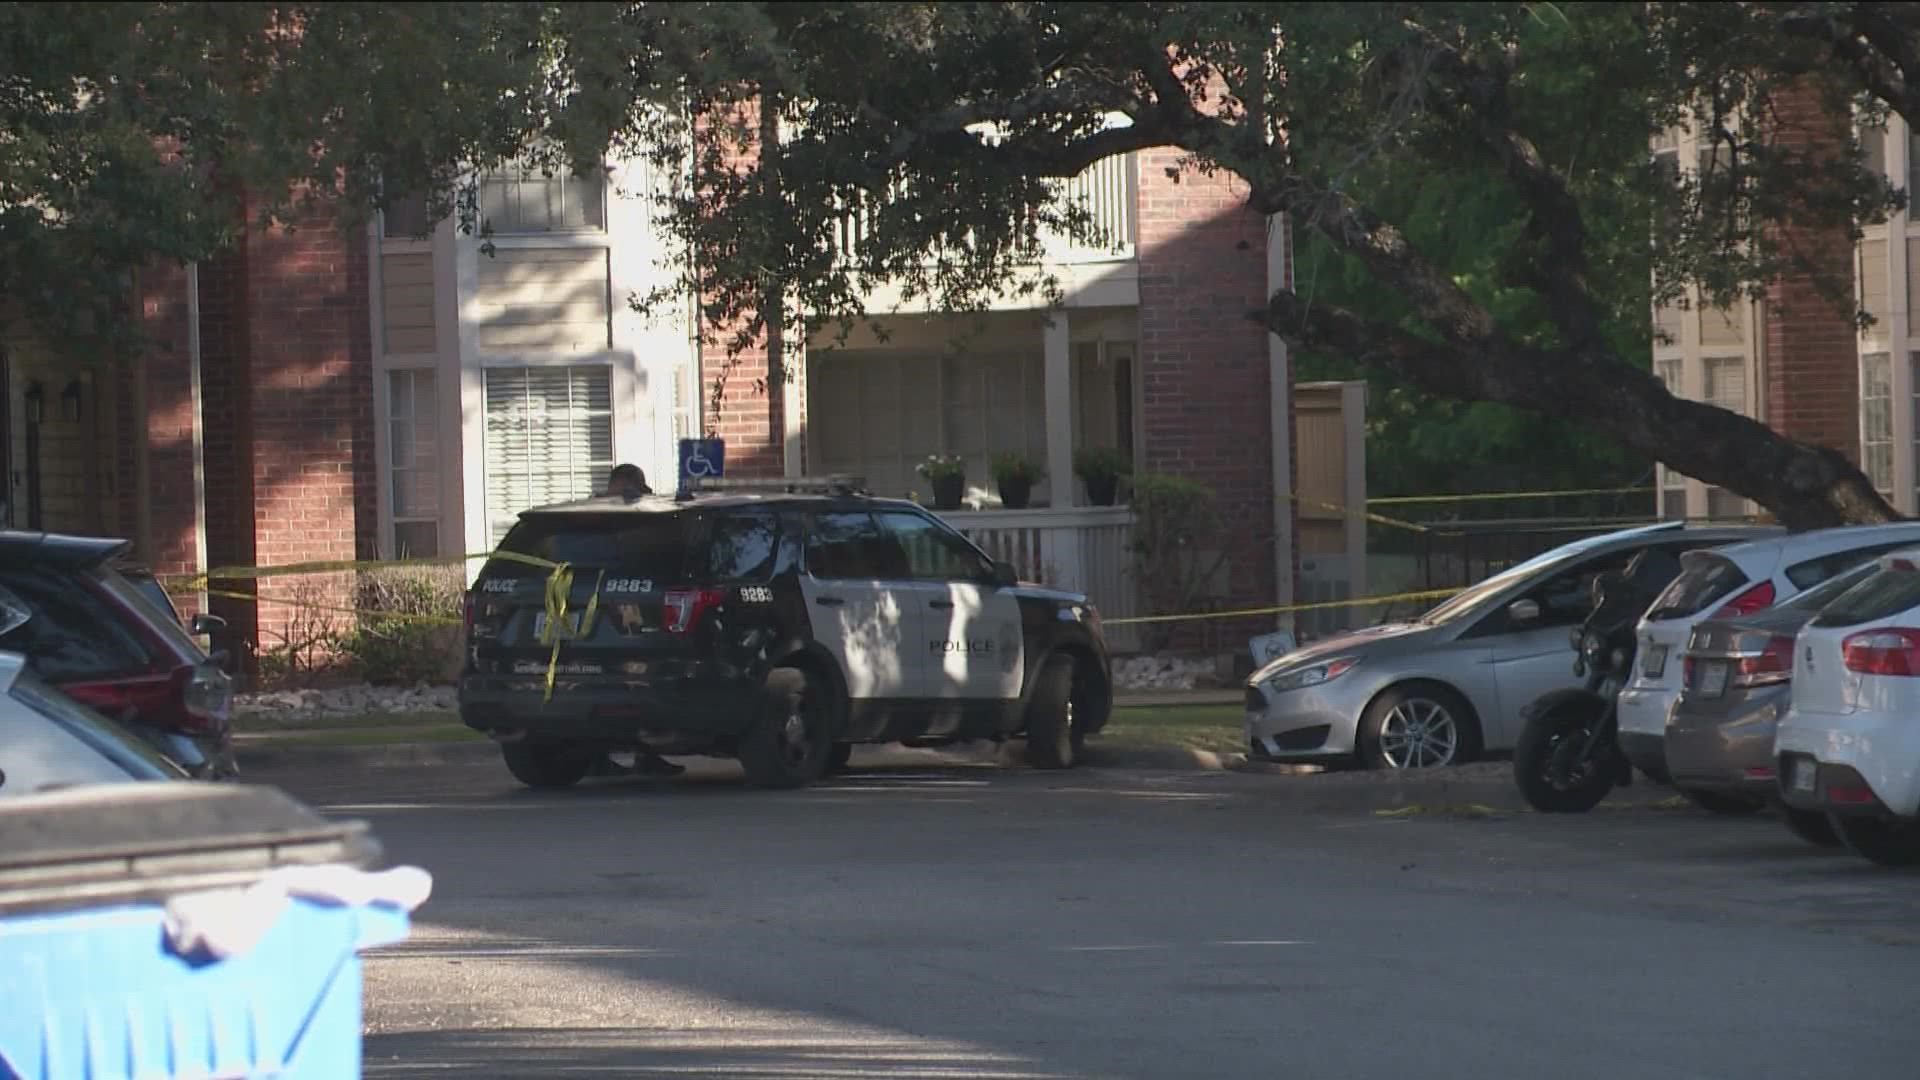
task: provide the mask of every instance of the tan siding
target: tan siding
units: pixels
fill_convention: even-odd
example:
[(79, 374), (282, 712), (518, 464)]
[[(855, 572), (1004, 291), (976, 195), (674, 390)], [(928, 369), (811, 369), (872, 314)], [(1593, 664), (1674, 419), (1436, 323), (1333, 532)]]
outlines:
[(385, 351), (390, 354), (417, 354), (434, 352), (436, 347), (435, 304), (435, 286), (432, 255), (424, 254), (385, 255), (382, 260), (382, 307), (385, 336)]
[(480, 347), (489, 352), (596, 352), (610, 348), (610, 320), (607, 255), (603, 249), (519, 249), (498, 251), (494, 257), (480, 259), (477, 297)]
[(1655, 325), (1664, 341), (1656, 341), (1656, 347), (1679, 347), (1683, 340), (1683, 325), (1684, 311), (1677, 305), (1669, 305), (1655, 309)]
[(1744, 319), (1745, 305), (1736, 303), (1731, 309), (1707, 307), (1700, 310), (1700, 339), (1704, 346), (1740, 345), (1744, 340)]
[(1889, 312), (1888, 259), (1888, 245), (1886, 239), (1863, 241), (1860, 246), (1860, 292), (1862, 308), (1877, 320), (1867, 333), (1882, 336), (1890, 332), (1886, 324)]

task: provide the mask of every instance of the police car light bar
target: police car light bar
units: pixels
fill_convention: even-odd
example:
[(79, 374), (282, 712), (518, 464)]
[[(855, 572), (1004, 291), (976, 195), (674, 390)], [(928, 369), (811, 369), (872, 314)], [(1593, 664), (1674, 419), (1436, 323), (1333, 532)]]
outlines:
[(689, 484), (690, 494), (706, 492), (813, 494), (861, 494), (866, 492), (864, 477), (840, 474), (827, 476), (787, 478), (732, 479), (728, 478), (693, 478)]

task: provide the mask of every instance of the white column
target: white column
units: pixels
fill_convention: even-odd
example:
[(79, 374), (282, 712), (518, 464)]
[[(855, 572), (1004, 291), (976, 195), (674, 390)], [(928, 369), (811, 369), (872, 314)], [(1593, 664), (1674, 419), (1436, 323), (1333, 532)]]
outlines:
[[(1052, 314), (1044, 331), (1044, 391), (1047, 468), (1052, 509), (1063, 510), (1076, 504), (1075, 478), (1072, 470), (1073, 418), (1071, 351), (1068, 316), (1063, 309)], [(1080, 529), (1067, 528), (1053, 531), (1055, 541), (1043, 555), (1051, 568), (1053, 580), (1047, 583), (1079, 591), (1087, 588), (1084, 551), (1085, 533)]]
[[(1276, 605), (1285, 606), (1295, 602), (1296, 588), (1293, 571), (1294, 515), (1290, 432), (1294, 406), (1287, 345), (1279, 336), (1269, 332), (1270, 412), (1274, 516)], [(1272, 215), (1268, 220), (1266, 289), (1268, 296), (1291, 285), (1287, 279), (1289, 235), (1284, 215)], [(1284, 612), (1276, 621), (1280, 629), (1294, 630), (1294, 615)], [(1352, 572), (1364, 573), (1364, 539), (1359, 562)], [(1364, 479), (1359, 503), (1364, 504)]]
[(1073, 424), (1071, 357), (1068, 316), (1062, 309), (1052, 314), (1044, 332), (1044, 394), (1047, 453), (1046, 464), (1053, 508), (1061, 509), (1076, 505), (1075, 479), (1072, 470)]
[(803, 419), (801, 406), (806, 376), (806, 341), (796, 333), (783, 341), (784, 361), (789, 377), (783, 386), (782, 409), (782, 440), (784, 475), (789, 478), (801, 477), (805, 471), (802, 450)]

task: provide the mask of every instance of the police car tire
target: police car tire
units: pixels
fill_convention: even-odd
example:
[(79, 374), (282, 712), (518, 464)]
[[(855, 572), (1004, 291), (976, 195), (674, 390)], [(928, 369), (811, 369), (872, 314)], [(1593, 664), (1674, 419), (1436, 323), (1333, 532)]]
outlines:
[(510, 773), (525, 786), (540, 789), (570, 788), (586, 777), (595, 765), (596, 757), (576, 747), (556, 742), (524, 740), (502, 745), (503, 759)]
[(1034, 691), (1027, 710), (1027, 761), (1032, 767), (1040, 769), (1068, 769), (1074, 766), (1079, 741), (1075, 736), (1072, 710), (1075, 668), (1071, 658), (1055, 656), (1048, 659), (1037, 678)]
[(849, 764), (854, 747), (852, 743), (833, 743), (826, 765), (826, 773), (830, 775), (843, 772)]
[[(816, 687), (805, 672), (796, 668), (776, 668), (768, 672), (763, 683), (760, 714), (739, 742), (738, 757), (750, 785), (765, 788), (796, 788), (819, 778), (826, 772), (833, 750), (827, 715)], [(800, 740), (788, 738), (788, 720), (799, 719), (803, 726)]]

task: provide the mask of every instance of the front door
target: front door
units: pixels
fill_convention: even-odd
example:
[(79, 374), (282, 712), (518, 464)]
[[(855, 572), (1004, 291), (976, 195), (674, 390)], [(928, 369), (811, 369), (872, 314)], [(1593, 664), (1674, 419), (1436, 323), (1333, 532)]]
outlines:
[(925, 673), (920, 651), (912, 647), (923, 638), (921, 608), (907, 582), (897, 547), (866, 511), (836, 511), (814, 514), (806, 546), (806, 572), (800, 579), (814, 638), (841, 665), (853, 709), (853, 734), (864, 737), (875, 733), (864, 728), (884, 726), (894, 703), (924, 696)]
[[(1020, 607), (1014, 597), (991, 583), (993, 562), (957, 532), (932, 517), (909, 510), (889, 510), (876, 516), (905, 551), (916, 601), (923, 609), (924, 658), (927, 663), (926, 694), (937, 701), (983, 707), (1018, 699), (1023, 685), (1024, 662)], [(941, 728), (955, 722), (956, 710), (942, 710)]]

